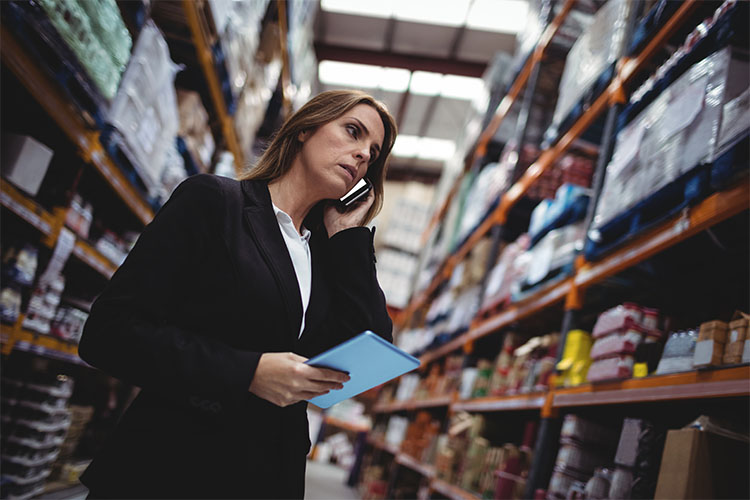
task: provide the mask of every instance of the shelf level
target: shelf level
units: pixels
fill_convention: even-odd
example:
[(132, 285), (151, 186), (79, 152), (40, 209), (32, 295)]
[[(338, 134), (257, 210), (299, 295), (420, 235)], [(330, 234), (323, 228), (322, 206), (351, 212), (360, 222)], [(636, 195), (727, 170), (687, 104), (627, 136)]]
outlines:
[(0, 326), (0, 338), (4, 344), (11, 344), (9, 348), (27, 352), (31, 352), (42, 356), (57, 359), (76, 364), (88, 366), (78, 355), (78, 349), (77, 345), (62, 341), (53, 337), (39, 334), (26, 330), (14, 331), (13, 327), (5, 325)]
[(481, 497), (473, 493), (467, 491), (459, 487), (442, 480), (435, 478), (430, 482), (430, 488), (453, 500), (480, 500)]
[(489, 397), (458, 401), (450, 406), (452, 411), (486, 412), (499, 411), (526, 410), (541, 409), (545, 402), (547, 395), (544, 393), (537, 393), (533, 394), (499, 397)]
[(640, 236), (602, 260), (594, 263), (586, 262), (575, 277), (575, 286), (584, 287), (594, 284), (627, 268), (631, 267), (695, 234), (750, 208), (750, 188), (746, 179), (725, 191), (717, 192), (693, 207)]
[(55, 232), (55, 228), (60, 224), (53, 215), (48, 212), (35, 202), (24, 195), (8, 182), (2, 180), (0, 183), (0, 204), (4, 207), (12, 212), (38, 230), (45, 236), (49, 236)]
[(501, 311), (495, 315), (479, 323), (467, 332), (443, 345), (421, 356), (420, 361), (422, 365), (432, 362), (460, 348), (468, 343), (497, 331), (515, 322), (542, 310), (551, 305), (564, 299), (570, 291), (572, 283), (571, 278), (542, 289), (535, 294)]
[(435, 475), (435, 468), (429, 464), (425, 464), (414, 458), (404, 453), (398, 453), (395, 458), (395, 462), (417, 472), (423, 476), (432, 479)]
[(324, 420), (325, 424), (337, 427), (342, 429), (351, 431), (356, 432), (367, 432), (371, 429), (369, 425), (356, 424), (339, 419), (334, 417), (326, 416)]
[[(38, 230), (46, 237), (43, 242), (49, 246), (53, 246), (62, 222), (45, 210), (35, 202), (24, 195), (8, 183), (3, 181), (0, 185), (0, 204), (27, 222)], [(79, 239), (75, 244), (72, 254), (108, 279), (113, 275), (117, 267), (87, 243)]]
[(589, 384), (573, 388), (559, 389), (553, 392), (553, 406), (558, 408), (576, 406), (588, 406), (612, 404), (658, 402), (686, 399), (698, 399), (724, 397), (750, 396), (750, 366), (741, 366), (687, 372), (683, 373), (649, 377), (641, 379), (632, 379), (600, 384)]
[(6, 27), (0, 28), (2, 47), (2, 59), (31, 94), (57, 124), (61, 130), (77, 147), (82, 158), (93, 165), (134, 214), (145, 224), (151, 221), (154, 215), (153, 210), (114, 164), (102, 148), (99, 141), (99, 133), (88, 128), (79, 112), (62, 93), (61, 91), (37, 65)]
[(419, 400), (412, 400), (402, 401), (384, 405), (376, 405), (373, 409), (374, 413), (390, 413), (402, 410), (410, 410), (428, 408), (446, 407), (450, 406), (455, 397), (453, 394), (448, 396)]
[(398, 447), (393, 446), (383, 441), (382, 441), (368, 437), (367, 441), (374, 447), (385, 451), (396, 456), (399, 452)]

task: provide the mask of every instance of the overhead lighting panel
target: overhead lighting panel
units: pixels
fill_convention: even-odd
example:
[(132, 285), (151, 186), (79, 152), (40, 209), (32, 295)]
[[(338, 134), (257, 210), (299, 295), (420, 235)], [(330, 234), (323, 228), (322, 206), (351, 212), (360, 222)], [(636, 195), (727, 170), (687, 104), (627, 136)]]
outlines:
[(526, 24), (528, 8), (528, 1), (524, 0), (474, 0), (468, 13), (466, 20), (466, 27), (486, 31), (516, 34), (523, 30)]

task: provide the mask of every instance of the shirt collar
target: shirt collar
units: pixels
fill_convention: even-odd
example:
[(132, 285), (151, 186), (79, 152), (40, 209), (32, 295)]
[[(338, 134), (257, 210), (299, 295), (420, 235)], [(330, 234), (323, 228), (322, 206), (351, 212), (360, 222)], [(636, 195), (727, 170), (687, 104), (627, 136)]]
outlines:
[[(294, 226), (292, 218), (285, 212), (278, 207), (273, 203), (271, 203), (276, 217), (279, 224), (286, 225), (292, 229), (296, 234), (296, 229)], [(301, 239), (309, 243), (311, 233), (308, 229), (301, 225)]]

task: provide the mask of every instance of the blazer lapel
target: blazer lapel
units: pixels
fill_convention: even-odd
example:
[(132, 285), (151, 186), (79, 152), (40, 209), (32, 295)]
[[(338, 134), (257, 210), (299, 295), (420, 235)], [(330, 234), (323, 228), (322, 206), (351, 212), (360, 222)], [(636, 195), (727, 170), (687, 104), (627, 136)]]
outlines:
[(287, 248), (273, 210), (269, 193), (265, 182), (244, 180), (241, 184), (248, 203), (244, 210), (244, 219), (257, 246), (267, 265), (271, 271), (282, 295), (289, 322), (289, 330), (293, 340), (298, 338), (302, 317), (302, 308), (301, 297), (295, 271)]

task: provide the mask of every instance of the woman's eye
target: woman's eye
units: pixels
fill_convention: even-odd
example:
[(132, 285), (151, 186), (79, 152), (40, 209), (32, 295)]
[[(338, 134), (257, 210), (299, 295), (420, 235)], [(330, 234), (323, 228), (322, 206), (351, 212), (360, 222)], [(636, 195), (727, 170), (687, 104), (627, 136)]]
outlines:
[(352, 137), (357, 138), (358, 133), (358, 129), (356, 127), (352, 125), (348, 125), (347, 128), (348, 131)]

